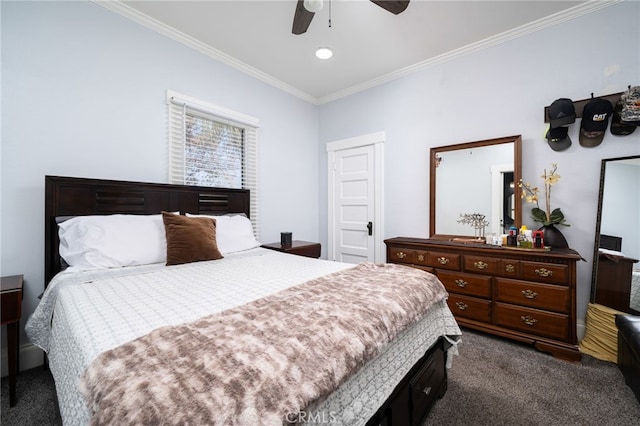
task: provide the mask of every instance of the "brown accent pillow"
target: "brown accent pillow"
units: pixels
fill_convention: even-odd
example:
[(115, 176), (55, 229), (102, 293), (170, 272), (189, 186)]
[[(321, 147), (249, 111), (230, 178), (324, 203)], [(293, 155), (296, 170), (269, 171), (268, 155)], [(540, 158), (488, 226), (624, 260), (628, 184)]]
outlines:
[(216, 236), (216, 224), (215, 219), (202, 217), (188, 217), (177, 214), (162, 212), (167, 244), (167, 261), (166, 265), (174, 265), (193, 262), (209, 260), (214, 260), (224, 258), (217, 247)]

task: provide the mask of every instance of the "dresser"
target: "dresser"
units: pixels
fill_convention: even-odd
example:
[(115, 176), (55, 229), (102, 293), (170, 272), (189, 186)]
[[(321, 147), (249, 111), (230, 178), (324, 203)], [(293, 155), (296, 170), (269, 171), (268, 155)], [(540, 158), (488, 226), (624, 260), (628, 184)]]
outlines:
[(449, 291), (448, 305), (461, 326), (532, 344), (539, 350), (548, 352), (558, 358), (573, 361), (581, 360), (576, 333), (576, 262), (582, 259), (578, 253), (570, 249), (546, 251), (510, 248), (479, 244), (467, 244), (441, 240), (399, 237), (386, 240), (387, 252), (387, 262), (403, 264), (434, 273)]

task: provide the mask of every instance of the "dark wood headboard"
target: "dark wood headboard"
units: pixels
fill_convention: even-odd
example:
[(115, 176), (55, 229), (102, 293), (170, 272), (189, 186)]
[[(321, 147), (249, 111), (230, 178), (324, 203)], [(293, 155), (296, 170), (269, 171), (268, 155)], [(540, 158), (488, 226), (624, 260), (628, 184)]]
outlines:
[(61, 269), (61, 262), (59, 254), (59, 240), (56, 221), (56, 217), (65, 216), (116, 214), (157, 214), (163, 211), (178, 211), (182, 213), (220, 215), (230, 213), (245, 213), (249, 218), (250, 202), (250, 191), (243, 189), (233, 189), (167, 184), (50, 176), (45, 176), (45, 283), (49, 282)]

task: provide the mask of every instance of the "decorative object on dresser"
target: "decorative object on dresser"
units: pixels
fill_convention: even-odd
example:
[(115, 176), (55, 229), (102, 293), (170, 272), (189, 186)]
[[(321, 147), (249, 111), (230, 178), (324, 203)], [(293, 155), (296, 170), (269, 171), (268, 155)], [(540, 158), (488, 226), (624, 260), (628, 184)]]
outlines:
[(531, 217), (534, 221), (542, 223), (542, 227), (539, 230), (543, 231), (543, 238), (545, 246), (557, 248), (568, 248), (569, 246), (564, 236), (561, 232), (555, 225), (571, 226), (566, 222), (563, 212), (558, 208), (551, 210), (551, 187), (559, 181), (560, 175), (556, 173), (558, 165), (554, 163), (549, 170), (545, 169), (542, 176), (544, 185), (545, 210), (540, 209), (539, 204), (538, 188), (526, 183), (521, 180), (518, 185), (521, 189), (521, 198), (531, 203), (535, 203), (536, 207), (532, 208), (531, 213)]
[(262, 245), (263, 248), (265, 248), (279, 251), (292, 254), (315, 258), (319, 258), (321, 253), (321, 244), (319, 243), (295, 240), (288, 244), (276, 243), (271, 243)]
[(23, 275), (15, 275), (11, 276), (1, 277), (1, 290), (0, 294), (1, 298), (1, 324), (7, 326), (8, 359), (10, 399), (10, 406), (13, 407), (16, 403), (16, 378), (19, 367), (19, 327), (21, 316), (21, 309), (23, 293)]
[(478, 244), (465, 244), (442, 240), (398, 237), (386, 240), (388, 262), (404, 264), (434, 273), (443, 283), (449, 292), (448, 304), (459, 325), (532, 344), (539, 350), (549, 352), (558, 358), (574, 361), (581, 359), (576, 337), (576, 262), (582, 258), (578, 253), (570, 249), (560, 249), (551, 251), (514, 249)]

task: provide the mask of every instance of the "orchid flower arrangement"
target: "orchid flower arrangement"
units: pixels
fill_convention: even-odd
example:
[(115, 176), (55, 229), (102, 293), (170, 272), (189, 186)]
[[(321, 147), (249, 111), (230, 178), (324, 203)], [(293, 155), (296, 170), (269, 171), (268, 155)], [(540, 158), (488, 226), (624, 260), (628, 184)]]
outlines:
[(545, 168), (542, 177), (544, 185), (545, 211), (539, 207), (539, 187), (534, 187), (529, 183), (524, 183), (521, 179), (518, 185), (522, 189), (521, 198), (531, 203), (535, 203), (536, 207), (532, 208), (532, 220), (539, 222), (546, 226), (555, 224), (569, 226), (565, 221), (565, 217), (559, 208), (551, 210), (551, 190), (553, 185), (557, 184), (561, 176), (557, 172), (557, 164), (553, 163), (549, 172)]

